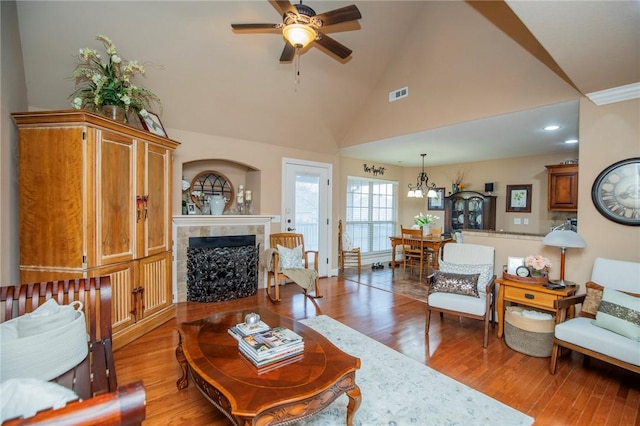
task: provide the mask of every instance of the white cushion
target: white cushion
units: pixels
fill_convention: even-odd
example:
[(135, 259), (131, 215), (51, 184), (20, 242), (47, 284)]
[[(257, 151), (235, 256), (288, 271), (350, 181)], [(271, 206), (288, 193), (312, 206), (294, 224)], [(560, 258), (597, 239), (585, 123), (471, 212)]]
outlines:
[(433, 293), (428, 296), (428, 305), (432, 307), (437, 308), (466, 313), (479, 316), (484, 316), (486, 309), (486, 296), (483, 292), (479, 298), (473, 297), (450, 293)]
[(300, 245), (292, 249), (279, 245), (277, 245), (278, 252), (279, 258), (279, 267), (282, 269), (298, 269), (303, 268), (302, 250), (302, 246)]
[(78, 397), (72, 390), (55, 383), (29, 378), (11, 379), (5, 381), (0, 384), (0, 412), (2, 421), (19, 417), (26, 418), (34, 416), (38, 411), (50, 408), (58, 409), (64, 407), (67, 402), (78, 399)]
[(591, 281), (595, 282), (605, 287), (613, 288), (617, 290), (631, 293), (640, 294), (640, 262), (632, 262), (601, 258), (596, 258), (592, 270)]
[(640, 342), (635, 341), (602, 328), (593, 325), (590, 318), (581, 317), (577, 317), (556, 325), (555, 330), (555, 337), (561, 340), (623, 361), (635, 365), (640, 366)]

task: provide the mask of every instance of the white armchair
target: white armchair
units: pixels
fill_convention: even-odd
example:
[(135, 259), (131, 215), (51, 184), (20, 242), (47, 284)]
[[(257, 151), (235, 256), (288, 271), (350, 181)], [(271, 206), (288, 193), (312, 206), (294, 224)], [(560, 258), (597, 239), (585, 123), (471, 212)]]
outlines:
[[(439, 264), (440, 269), (434, 276), (427, 303), (427, 312), (425, 330), (427, 335), (429, 331), (431, 312), (439, 312), (442, 319), (444, 313), (485, 321), (483, 346), (486, 347), (488, 343), (489, 322), (494, 323), (495, 289), (494, 261), (495, 251), (493, 247), (471, 244), (445, 244), (443, 248), (443, 259)], [(477, 294), (469, 295), (469, 281), (466, 277), (479, 274), (477, 281)], [(456, 286), (456, 276), (448, 274), (462, 274), (460, 280), (464, 285), (459, 286), (460, 292)], [(445, 285), (439, 285), (438, 280), (447, 281)]]

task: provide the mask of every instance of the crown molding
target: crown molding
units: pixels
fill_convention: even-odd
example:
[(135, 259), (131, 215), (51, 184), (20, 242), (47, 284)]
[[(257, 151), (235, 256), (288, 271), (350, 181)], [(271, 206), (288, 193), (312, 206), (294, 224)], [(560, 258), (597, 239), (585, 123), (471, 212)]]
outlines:
[(613, 88), (585, 94), (593, 103), (599, 106), (617, 102), (625, 101), (631, 99), (640, 98), (640, 82), (639, 82)]

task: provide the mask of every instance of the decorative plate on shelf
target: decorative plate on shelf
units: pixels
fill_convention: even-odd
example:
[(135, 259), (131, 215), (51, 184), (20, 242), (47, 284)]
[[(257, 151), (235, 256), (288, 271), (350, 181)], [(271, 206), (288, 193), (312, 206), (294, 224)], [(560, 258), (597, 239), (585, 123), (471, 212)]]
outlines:
[(635, 226), (640, 226), (640, 156), (620, 161), (609, 166), (602, 171), (595, 180), (591, 192), (593, 202), (596, 208), (605, 218), (624, 225)]

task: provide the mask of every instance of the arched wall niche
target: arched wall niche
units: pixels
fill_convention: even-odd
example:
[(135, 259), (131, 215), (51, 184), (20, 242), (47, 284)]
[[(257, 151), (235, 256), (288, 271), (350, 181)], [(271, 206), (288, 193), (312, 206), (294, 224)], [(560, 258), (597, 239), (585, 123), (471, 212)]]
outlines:
[[(242, 184), (245, 191), (250, 190), (252, 195), (251, 214), (260, 214), (261, 182), (261, 171), (252, 166), (234, 161), (223, 159), (202, 159), (183, 163), (182, 166), (182, 179), (191, 183), (196, 176), (203, 172), (208, 171), (218, 172), (226, 177), (233, 189), (234, 199), (225, 210), (225, 214), (238, 214), (237, 201), (238, 188)], [(190, 191), (183, 191), (182, 199), (191, 202)], [(197, 213), (201, 213), (200, 208)]]

